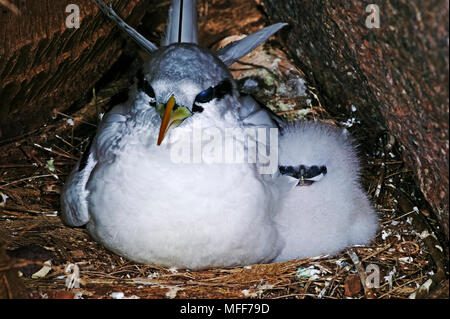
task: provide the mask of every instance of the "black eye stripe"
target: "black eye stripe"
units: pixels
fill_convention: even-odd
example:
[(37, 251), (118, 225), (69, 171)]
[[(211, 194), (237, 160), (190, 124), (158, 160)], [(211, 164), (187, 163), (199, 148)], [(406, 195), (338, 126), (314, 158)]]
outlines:
[(138, 79), (137, 85), (138, 89), (142, 91), (147, 94), (150, 98), (155, 98), (155, 93), (149, 82), (145, 79), (144, 74), (143, 74), (141, 69), (139, 69), (136, 75), (137, 81)]
[(216, 98), (221, 99), (225, 96), (232, 93), (232, 84), (230, 80), (226, 79), (221, 82), (217, 85), (209, 88), (205, 90), (198, 94), (195, 100), (194, 104), (197, 103), (206, 103), (211, 101)]
[(203, 107), (196, 104), (194, 104), (192, 110), (192, 112), (196, 113), (200, 113), (203, 112), (204, 108)]
[(224, 97), (225, 95), (233, 93), (232, 92), (232, 85), (230, 81), (229, 80), (225, 80), (221, 82), (215, 87), (215, 92), (216, 98), (220, 99)]
[(313, 178), (321, 174), (326, 175), (327, 173), (327, 167), (323, 165), (321, 166), (314, 165), (312, 166), (299, 165), (297, 166), (279, 166), (279, 170), (282, 175), (287, 175), (291, 176), (295, 178), (304, 178), (306, 179)]
[(145, 79), (143, 86), (142, 91), (147, 94), (150, 98), (155, 98), (155, 93), (153, 89), (149, 83)]

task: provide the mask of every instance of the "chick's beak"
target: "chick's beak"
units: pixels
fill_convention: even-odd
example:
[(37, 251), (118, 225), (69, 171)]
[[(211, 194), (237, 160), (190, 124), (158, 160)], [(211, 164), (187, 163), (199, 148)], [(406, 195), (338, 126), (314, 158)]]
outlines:
[(157, 111), (158, 111), (162, 118), (157, 144), (159, 146), (162, 142), (167, 132), (171, 126), (178, 126), (181, 122), (193, 114), (191, 112), (187, 107), (176, 106), (175, 97), (172, 95), (165, 106), (162, 104), (158, 107)]

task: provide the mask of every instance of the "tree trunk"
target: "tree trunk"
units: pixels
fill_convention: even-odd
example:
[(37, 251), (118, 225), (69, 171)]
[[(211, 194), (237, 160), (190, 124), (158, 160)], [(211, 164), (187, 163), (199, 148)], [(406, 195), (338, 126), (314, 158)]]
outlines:
[[(80, 10), (80, 28), (67, 28), (66, 19), (72, 12), (66, 13), (66, 7), (71, 2), (43, 0), (39, 1), (34, 0), (12, 1), (8, 4), (16, 4), (19, 14), (7, 6), (0, 6), (0, 140), (26, 133), (40, 126), (52, 116), (52, 110), (64, 111), (76, 101), (80, 101), (117, 59), (122, 51), (125, 37), (119, 37), (120, 31), (100, 12), (91, 0), (81, 0), (76, 2)], [(132, 25), (137, 25), (152, 0), (133, 0), (131, 1), (119, 1), (114, 7), (125, 20)], [(115, 37), (123, 41), (114, 41)]]
[[(449, 88), (448, 31), (449, 2), (440, 0), (426, 1), (375, 1), (379, 5), (380, 28), (368, 28), (366, 22), (368, 16), (377, 12), (366, 12), (367, 6), (374, 1), (290, 0), (263, 0), (267, 13), (272, 20), (289, 22), (291, 28), (282, 33), (286, 46), (311, 83), (318, 87), (328, 109), (332, 111), (339, 107), (351, 108), (357, 106), (368, 132), (379, 132), (386, 127), (402, 146), (404, 160), (416, 174), (423, 193), (435, 211), (446, 235), (449, 235), (448, 192), (449, 188), (448, 133), (449, 125), (448, 92)], [(369, 18), (369, 25), (375, 21)]]

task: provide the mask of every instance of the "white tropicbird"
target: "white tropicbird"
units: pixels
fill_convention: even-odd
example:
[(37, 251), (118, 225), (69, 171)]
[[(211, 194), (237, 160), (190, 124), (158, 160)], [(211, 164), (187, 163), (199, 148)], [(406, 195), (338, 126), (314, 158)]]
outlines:
[[(131, 92), (129, 100), (105, 115), (91, 144), (66, 181), (61, 198), (62, 218), (70, 226), (86, 225), (91, 236), (113, 252), (138, 262), (158, 264), (173, 267), (194, 269), (217, 266), (233, 266), (273, 260), (283, 248), (273, 221), (273, 208), (276, 197), (258, 173), (255, 164), (246, 163), (226, 164), (185, 164), (171, 162), (171, 151), (178, 145), (186, 130), (197, 126), (222, 128), (243, 127), (241, 109), (249, 109), (240, 98), (234, 81), (227, 67), (261, 44), (286, 24), (279, 23), (263, 29), (214, 53), (197, 44), (196, 0), (172, 0), (166, 37), (159, 49), (126, 24), (111, 8), (96, 0), (98, 6), (151, 55)], [(256, 109), (246, 115), (254, 119), (265, 117)], [(170, 127), (170, 138), (164, 138)]]

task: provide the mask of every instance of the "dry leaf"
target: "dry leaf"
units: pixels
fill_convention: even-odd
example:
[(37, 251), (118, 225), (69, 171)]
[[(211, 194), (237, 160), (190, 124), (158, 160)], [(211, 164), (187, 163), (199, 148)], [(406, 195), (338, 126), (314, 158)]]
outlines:
[(361, 284), (360, 279), (358, 274), (351, 274), (346, 277), (344, 286), (345, 288), (345, 296), (350, 297), (357, 295), (361, 290)]

